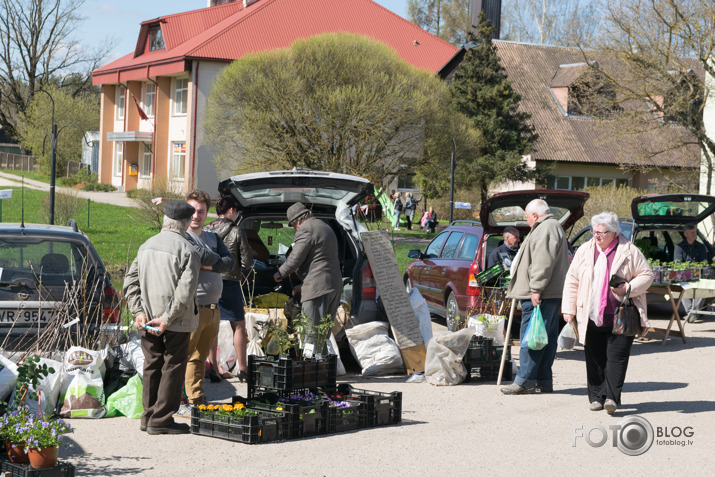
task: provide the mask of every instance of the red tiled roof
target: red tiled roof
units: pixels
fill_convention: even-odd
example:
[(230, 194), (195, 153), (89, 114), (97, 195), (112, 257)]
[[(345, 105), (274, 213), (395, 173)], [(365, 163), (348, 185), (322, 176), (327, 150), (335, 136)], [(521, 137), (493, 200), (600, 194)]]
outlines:
[(289, 47), (297, 40), (331, 32), (347, 32), (367, 36), (392, 47), (402, 59), (420, 69), (435, 73), (452, 58), (458, 49), (370, 0), (261, 0), (243, 9), (240, 0), (233, 3), (163, 17), (143, 22), (139, 40), (145, 37), (149, 26), (160, 22), (166, 49), (136, 56), (132, 53), (95, 70), (93, 74), (93, 84), (113, 83), (155, 76), (161, 70), (163, 75), (185, 71), (185, 60), (204, 59), (229, 62), (251, 53)]
[[(576, 163), (635, 165), (657, 167), (674, 167), (697, 168), (700, 163), (700, 152), (691, 134), (681, 127), (660, 127), (636, 134), (621, 131), (616, 121), (564, 116), (550, 88), (555, 81), (559, 86), (568, 85), (577, 78), (576, 74), (585, 70), (579, 66), (564, 68), (557, 74), (561, 66), (584, 62), (583, 53), (577, 49), (494, 40), (502, 64), (515, 91), (521, 95), (520, 109), (532, 115), (531, 122), (539, 136), (532, 152), (533, 159), (540, 161), (552, 161)], [(591, 54), (588, 57), (596, 57), (600, 66), (606, 70), (613, 71), (617, 66), (605, 55)], [(693, 145), (670, 150), (673, 144), (683, 144), (688, 136)]]

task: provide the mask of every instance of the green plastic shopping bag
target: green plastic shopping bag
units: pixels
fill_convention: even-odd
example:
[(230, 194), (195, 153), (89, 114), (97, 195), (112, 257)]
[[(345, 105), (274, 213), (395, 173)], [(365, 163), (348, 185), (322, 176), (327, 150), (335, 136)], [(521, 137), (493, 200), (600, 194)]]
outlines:
[(142, 383), (141, 378), (138, 374), (130, 378), (126, 385), (115, 392), (107, 399), (106, 406), (107, 412), (105, 417), (113, 417), (123, 415), (134, 420), (140, 418), (143, 412), (142, 397)]
[(534, 310), (521, 343), (521, 347), (536, 350), (540, 350), (548, 344), (548, 334), (547, 334), (540, 307), (537, 305)]

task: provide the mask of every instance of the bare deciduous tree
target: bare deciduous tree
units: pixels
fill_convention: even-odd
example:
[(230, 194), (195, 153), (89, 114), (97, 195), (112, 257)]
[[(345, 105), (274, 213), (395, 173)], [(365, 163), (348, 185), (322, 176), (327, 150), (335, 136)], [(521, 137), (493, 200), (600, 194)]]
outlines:
[(408, 0), (408, 19), (427, 31), (455, 45), (466, 44), (468, 32), (470, 28), (470, 8), (471, 0)]
[[(641, 144), (641, 155), (645, 158), (655, 156), (663, 152), (697, 148), (701, 153), (703, 170), (707, 177), (704, 193), (712, 193), (713, 159), (715, 155), (715, 141), (708, 136), (704, 119), (706, 99), (711, 97), (711, 87), (705, 77), (715, 77), (713, 54), (715, 47), (715, 4), (710, 0), (603, 0), (604, 9), (603, 30), (597, 45), (601, 54), (605, 53), (618, 62), (616, 74), (610, 74), (608, 79), (615, 85), (620, 103), (628, 106), (618, 118), (620, 134), (639, 134), (646, 130), (667, 130), (671, 141), (662, 145)], [(682, 127), (684, 134), (673, 134), (673, 125)], [(595, 52), (584, 52), (587, 60), (594, 56)]]
[(52, 83), (69, 90), (73, 96), (91, 86), (90, 74), (99, 64), (109, 50), (108, 44), (92, 49), (84, 48), (74, 37), (81, 19), (79, 15), (86, 0), (0, 0), (0, 125), (15, 136), (18, 123), (18, 112), (24, 104), (29, 93)]
[(563, 46), (589, 45), (598, 31), (601, 15), (597, 3), (589, 0), (504, 0), (502, 11), (502, 31), (501, 38), (506, 40)]

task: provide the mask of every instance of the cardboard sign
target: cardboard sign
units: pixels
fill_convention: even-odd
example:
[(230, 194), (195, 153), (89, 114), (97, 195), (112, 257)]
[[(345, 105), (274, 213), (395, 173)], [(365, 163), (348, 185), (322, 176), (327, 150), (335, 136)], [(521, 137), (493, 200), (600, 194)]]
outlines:
[(424, 372), (426, 350), (416, 317), (401, 277), (400, 270), (390, 242), (384, 231), (361, 232), (360, 236), (369, 262), (396, 342), (401, 352), (407, 373)]
[(4, 190), (0, 190), (0, 199), (5, 199), (12, 198), (12, 189), (8, 189)]

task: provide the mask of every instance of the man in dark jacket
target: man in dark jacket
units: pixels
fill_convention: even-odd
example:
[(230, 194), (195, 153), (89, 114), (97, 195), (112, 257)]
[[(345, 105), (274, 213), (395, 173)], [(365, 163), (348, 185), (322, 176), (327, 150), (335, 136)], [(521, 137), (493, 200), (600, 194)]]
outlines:
[[(273, 277), (277, 283), (295, 272), (302, 281), (300, 288), (303, 312), (312, 322), (312, 329), (308, 329), (303, 354), (308, 357), (316, 354), (326, 355), (327, 336), (316, 337), (315, 329), (324, 317), (330, 316), (333, 320), (338, 308), (342, 291), (342, 278), (340, 269), (337, 237), (330, 226), (321, 220), (313, 217), (311, 212), (301, 203), (295, 203), (286, 211), (289, 223), (296, 231), (290, 255)], [(320, 349), (316, 349), (316, 342), (322, 343)]]
[[(710, 253), (705, 245), (697, 240), (697, 226), (693, 223), (689, 223), (684, 226), (683, 231), (684, 240), (675, 246), (674, 253), (674, 261), (699, 263), (711, 261)], [(688, 322), (694, 321), (696, 315), (689, 316), (692, 309), (697, 311), (702, 309), (711, 303), (712, 299), (695, 298), (694, 300), (689, 298), (683, 298), (681, 302), (685, 311), (688, 315)]]
[(518, 250), (520, 239), (520, 233), (515, 227), (506, 227), (503, 232), (503, 243), (491, 252), (488, 258), (486, 269), (489, 269), (501, 262), (504, 266), (506, 270), (509, 270), (512, 262)]

